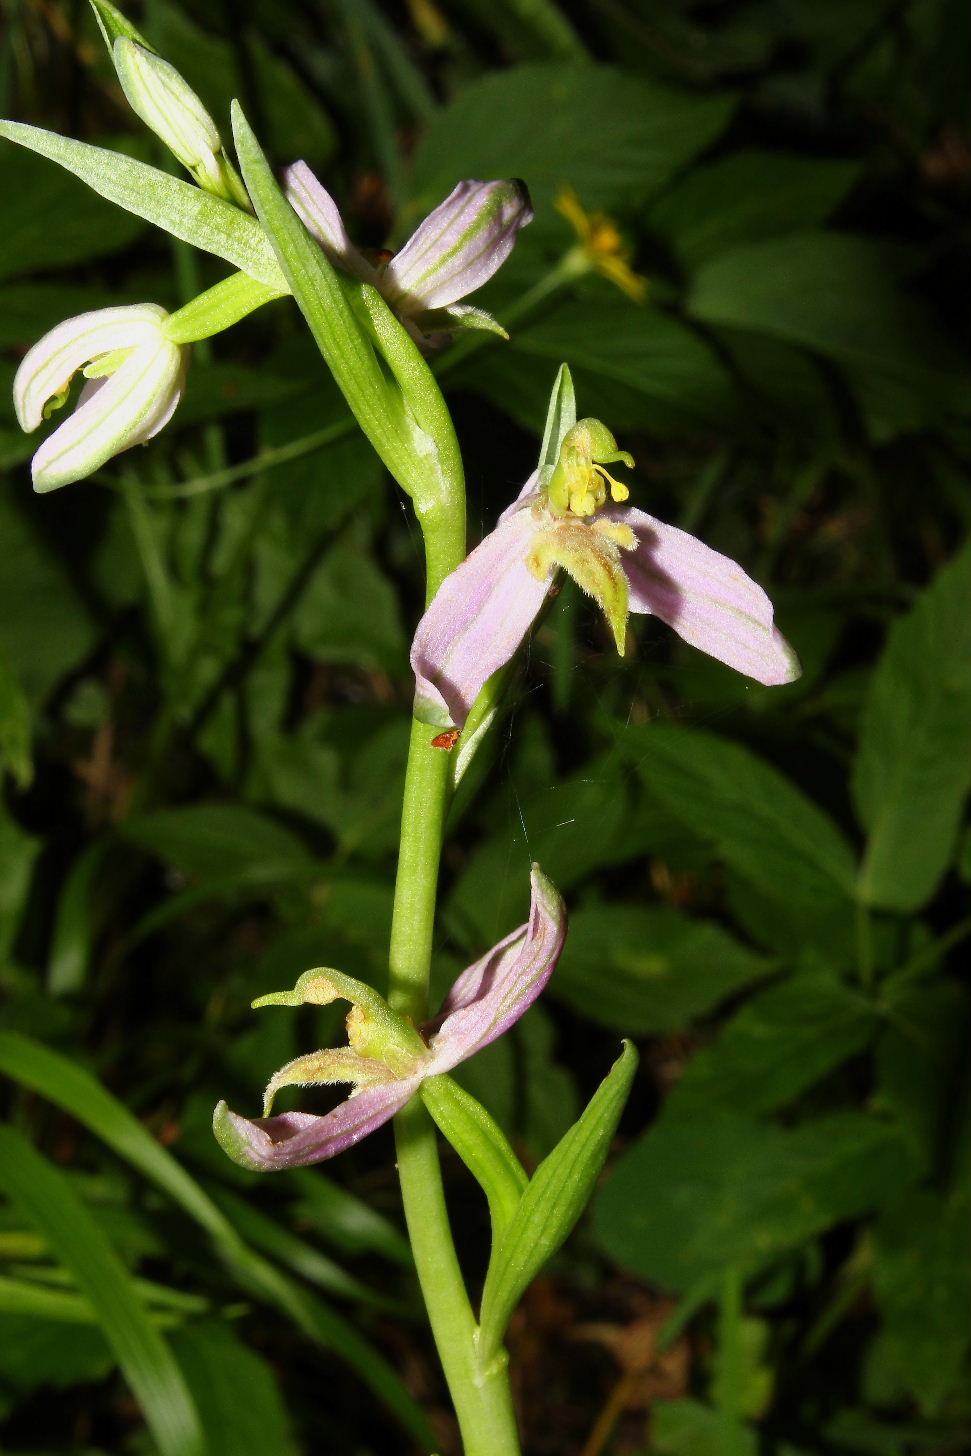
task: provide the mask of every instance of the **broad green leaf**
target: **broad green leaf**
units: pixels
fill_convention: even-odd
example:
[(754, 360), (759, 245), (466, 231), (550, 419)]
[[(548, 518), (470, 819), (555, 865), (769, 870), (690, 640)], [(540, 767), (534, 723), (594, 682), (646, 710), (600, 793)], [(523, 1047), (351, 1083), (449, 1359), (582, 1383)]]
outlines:
[(648, 213), (648, 224), (668, 242), (681, 266), (690, 270), (738, 246), (787, 233), (804, 230), (822, 224), (852, 186), (861, 169), (856, 163), (813, 158), (773, 151), (737, 151), (716, 161), (697, 166), (670, 188)]
[(971, 1006), (966, 988), (954, 979), (925, 980), (897, 989), (889, 977), (883, 987), (887, 1008), (886, 1026), (875, 1048), (874, 1108), (897, 1119), (915, 1171), (924, 1177), (965, 1157), (964, 1126), (968, 1097), (967, 1071)]
[[(10, 278), (40, 270), (79, 264), (117, 251), (130, 245), (144, 230), (143, 224), (130, 216), (120, 215), (105, 207), (90, 190), (63, 173), (43, 166), (17, 147), (0, 147), (0, 278)], [(16, 335), (10, 342), (29, 343), (62, 318), (95, 308), (99, 301), (88, 291), (88, 301), (46, 321), (34, 318), (29, 332)], [(5, 336), (11, 326), (5, 320), (2, 326)], [(70, 219), (70, 226), (64, 226), (65, 217)]]
[[(713, 350), (698, 334), (672, 315), (650, 305), (636, 306), (612, 291), (599, 300), (588, 299), (555, 309), (537, 323), (515, 330), (501, 357), (493, 357), (493, 368), (500, 370), (506, 365), (506, 353), (536, 355), (552, 363), (568, 357), (585, 414), (596, 414), (616, 433), (619, 419), (609, 400), (619, 390), (624, 398), (623, 417), (636, 410), (634, 422), (644, 429), (676, 429), (702, 422), (727, 424), (739, 406), (734, 385)], [(648, 507), (647, 500), (634, 502)]]
[(130, 157), (20, 123), (0, 121), (0, 135), (63, 166), (101, 196), (181, 240), (220, 257), (258, 281), (283, 292), (289, 291), (264, 231), (255, 218), (217, 196)]
[(696, 275), (686, 304), (691, 315), (704, 322), (758, 330), (817, 351), (848, 366), (905, 380), (936, 396), (939, 412), (963, 410), (963, 362), (944, 340), (929, 311), (905, 291), (884, 247), (868, 239), (832, 233), (807, 233), (740, 247), (709, 262)]
[(209, 1456), (292, 1456), (298, 1452), (283, 1394), (271, 1367), (264, 1358), (242, 1344), (226, 1322), (211, 1319), (185, 1324), (169, 1338), (209, 1434)]
[(516, 1211), (528, 1181), (525, 1172), (503, 1132), (481, 1104), (450, 1077), (442, 1075), (428, 1078), (422, 1083), (421, 1097), (439, 1129), (465, 1163), (484, 1191), (489, 1204), (494, 1240), (502, 1234)]
[(836, 1224), (880, 1206), (899, 1187), (902, 1149), (897, 1131), (874, 1119), (847, 1111), (786, 1130), (739, 1115), (709, 1111), (703, 1120), (688, 1123), (664, 1116), (643, 1139), (619, 1158), (594, 1207), (594, 1233), (604, 1252), (645, 1279), (670, 1290), (685, 1291), (718, 1278), (725, 1267), (736, 1267), (747, 1278)]
[(550, 399), (539, 458), (539, 482), (546, 485), (559, 459), (560, 448), (565, 434), (575, 425), (577, 417), (573, 381), (568, 365), (561, 364), (556, 377)]
[(406, 662), (408, 644), (403, 631), (401, 605), (385, 570), (380, 568), (359, 532), (353, 529), (338, 538), (319, 562), (290, 619), (295, 643), (313, 658), (334, 663), (347, 663), (399, 671)]
[(269, 817), (239, 805), (212, 803), (160, 810), (132, 817), (123, 823), (124, 836), (152, 851), (184, 872), (204, 879), (269, 875), (278, 868), (305, 869), (314, 862), (301, 838)]
[[(0, 576), (0, 642), (31, 706), (40, 703), (65, 672), (77, 666), (93, 645), (96, 630), (91, 607), (51, 542), (44, 536), (44, 521), (36, 517), (37, 503), (29, 505), (29, 485), (20, 499), (0, 497), (0, 537), (4, 544), (4, 569)], [(59, 502), (52, 507), (54, 513), (64, 509)]]
[(580, 908), (570, 916), (569, 934), (551, 986), (552, 993), (570, 1002), (582, 1016), (633, 1035), (683, 1030), (744, 987), (772, 973), (773, 962), (741, 945), (719, 926), (711, 922), (690, 919), (670, 906), (643, 906), (611, 903)]
[(637, 78), (611, 67), (541, 63), (519, 66), (476, 80), (434, 118), (416, 151), (414, 215), (421, 216), (445, 196), (458, 177), (524, 177), (542, 211), (565, 183), (574, 186), (585, 208), (634, 206), (655, 192), (696, 153), (709, 145), (725, 126), (734, 104), (732, 97), (701, 97)]
[(875, 1013), (863, 996), (828, 978), (804, 974), (787, 979), (756, 994), (721, 1029), (712, 1045), (693, 1054), (666, 1105), (666, 1114), (672, 1118), (701, 1119), (714, 1110), (730, 1110), (745, 1113), (767, 1112), (783, 1106), (867, 1045), (878, 1025)]
[(51, 1165), (13, 1128), (0, 1128), (0, 1183), (49, 1243), (51, 1249), (72, 1274), (98, 1314), (100, 1326), (140, 1404), (150, 1430), (163, 1456), (202, 1456), (209, 1450), (197, 1411), (173, 1354), (153, 1323), (133, 1287), (132, 1280), (66, 1176)]
[[(760, 333), (724, 328), (712, 331), (723, 358), (728, 360), (742, 384), (739, 392), (761, 420), (776, 433), (814, 442), (827, 449), (826, 460), (840, 438), (840, 423), (834, 389), (821, 362), (806, 350)], [(812, 477), (820, 478), (819, 455), (797, 476), (790, 502)], [(812, 640), (804, 630), (799, 639), (803, 667), (802, 690), (807, 687), (807, 673), (812, 664), (807, 647), (811, 652)], [(787, 622), (798, 622), (797, 609), (789, 608)], [(806, 602), (801, 613), (811, 621), (812, 605)]]
[(529, 862), (538, 861), (562, 890), (568, 890), (593, 871), (615, 862), (622, 847), (622, 835), (631, 800), (624, 772), (616, 757), (604, 754), (587, 762), (586, 768), (552, 785), (546, 774), (536, 777), (541, 788), (526, 792), (526, 784), (511, 797), (509, 822), (470, 856), (445, 907), (449, 930), (470, 953), (481, 954), (483, 946), (494, 942), (525, 917)]
[(652, 1450), (659, 1456), (756, 1456), (759, 1448), (757, 1436), (753, 1429), (729, 1421), (723, 1413), (689, 1397), (677, 1401), (661, 1400), (652, 1405), (651, 1422)]
[[(8, 1390), (32, 1391), (40, 1387), (60, 1389), (73, 1385), (104, 1380), (117, 1363), (99, 1328), (90, 1303), (80, 1295), (51, 1290), (38, 1291), (52, 1312), (44, 1317), (39, 1305), (24, 1313), (13, 1313), (6, 1296), (0, 1302), (0, 1370), (0, 1376)], [(78, 1323), (87, 1325), (79, 1339)], [(77, 1314), (77, 1321), (69, 1318), (68, 1311)]]
[(971, 689), (971, 551), (964, 549), (943, 568), (907, 614), (893, 625), (868, 689), (852, 780), (855, 802), (869, 836), (859, 879), (859, 897), (868, 904), (900, 912), (914, 911), (930, 897), (953, 856), (958, 826), (971, 779), (967, 726)]
[(637, 1055), (631, 1043), (625, 1043), (624, 1050), (576, 1123), (538, 1167), (521, 1198), (515, 1214), (494, 1245), (482, 1298), (478, 1357), (482, 1368), (487, 1369), (498, 1354), (508, 1322), (518, 1301), (539, 1270), (569, 1235), (589, 1200), (607, 1155), (637, 1067)]
[(876, 1226), (874, 1244), (874, 1287), (885, 1326), (885, 1340), (900, 1380), (926, 1416), (940, 1415), (944, 1400), (960, 1380), (971, 1335), (967, 1312), (967, 1273), (971, 1256), (971, 1209), (966, 1189), (962, 1187), (945, 1197), (928, 1190), (909, 1190), (885, 1212)]
[(853, 895), (855, 867), (851, 849), (834, 822), (781, 773), (747, 749), (705, 731), (656, 722), (646, 726), (626, 729), (617, 737), (622, 751), (633, 759), (649, 791), (692, 830), (714, 844), (721, 858), (758, 890), (776, 900), (814, 906)]

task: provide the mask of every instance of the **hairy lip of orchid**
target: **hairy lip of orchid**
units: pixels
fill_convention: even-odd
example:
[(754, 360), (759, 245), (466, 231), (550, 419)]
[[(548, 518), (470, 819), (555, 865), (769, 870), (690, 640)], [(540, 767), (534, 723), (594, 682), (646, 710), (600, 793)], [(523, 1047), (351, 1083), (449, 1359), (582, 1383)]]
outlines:
[(73, 482), (95, 471), (113, 456), (154, 436), (169, 421), (182, 395), (189, 355), (188, 347), (171, 342), (166, 333), (167, 312), (158, 305), (149, 303), (100, 309), (67, 320), (50, 331), (29, 350), (19, 366), (14, 381), (14, 403), (20, 427), (29, 433), (66, 401), (72, 378), (79, 372), (87, 379), (73, 413), (40, 445), (32, 461), (33, 489), (42, 493)]
[(484, 182), (475, 180), (461, 181), (443, 202), (429, 214), (397, 253), (377, 249), (374, 262), (351, 242), (334, 201), (304, 162), (299, 161), (286, 170), (286, 191), (290, 203), (332, 262), (351, 275), (376, 287), (415, 340), (427, 347), (459, 329), (486, 329), (506, 337), (504, 329), (485, 311), (457, 301), (487, 282), (509, 256), (519, 230), (532, 220), (533, 212), (525, 184), (517, 179)]
[(444, 581), (417, 628), (410, 658), (416, 678), (415, 717), (437, 728), (463, 727), (484, 682), (511, 659), (542, 607), (558, 568), (563, 568), (604, 611), (620, 655), (624, 654), (629, 613), (657, 615), (692, 645), (766, 686), (792, 682), (800, 672), (796, 656), (774, 625), (772, 604), (766, 594), (736, 563), (685, 532), (625, 504), (629, 490), (604, 468), (615, 460), (634, 465), (600, 421), (586, 419), (566, 430), (555, 466), (545, 487), (535, 472), (492, 533)]
[[(253, 1006), (327, 1004), (339, 998), (352, 1002), (347, 1021), (348, 1045), (298, 1057), (274, 1074), (267, 1086), (262, 1119), (246, 1120), (220, 1102), (214, 1113), (213, 1132), (226, 1153), (241, 1166), (260, 1171), (297, 1167), (326, 1159), (348, 1148), (391, 1118), (410, 1100), (425, 1079), (448, 1071), (505, 1032), (528, 1008), (544, 988), (556, 964), (566, 933), (565, 909), (556, 889), (536, 865), (532, 866), (530, 918), (458, 977), (437, 1016), (418, 1030), (369, 986), (328, 968), (309, 971), (299, 978), (294, 990), (260, 998)], [(342, 1103), (323, 1116), (296, 1112), (269, 1116), (276, 1093), (286, 1086), (328, 1085), (349, 1082), (353, 1090)]]

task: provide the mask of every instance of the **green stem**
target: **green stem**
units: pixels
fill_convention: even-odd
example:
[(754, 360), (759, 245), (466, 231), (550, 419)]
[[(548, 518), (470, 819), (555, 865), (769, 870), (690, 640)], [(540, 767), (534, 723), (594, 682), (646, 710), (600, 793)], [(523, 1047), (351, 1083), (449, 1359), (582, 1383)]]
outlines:
[[(460, 1426), (466, 1456), (519, 1456), (520, 1449), (505, 1360), (499, 1361), (484, 1376), (478, 1372), (476, 1357), (477, 1326), (455, 1250), (442, 1186), (436, 1128), (420, 1099), (416, 1098), (395, 1119), (396, 1148), (403, 1205), (417, 1271), (432, 1331)], [(412, 725), (404, 792), (400, 843), (389, 956), (389, 1004), (418, 1023), (427, 1016), (429, 979), (441, 850), (450, 790), (449, 754), (431, 746), (432, 728), (415, 720)], [(460, 484), (421, 519), (426, 545), (427, 599), (431, 599), (445, 575), (463, 559), (465, 547), (465, 494)]]

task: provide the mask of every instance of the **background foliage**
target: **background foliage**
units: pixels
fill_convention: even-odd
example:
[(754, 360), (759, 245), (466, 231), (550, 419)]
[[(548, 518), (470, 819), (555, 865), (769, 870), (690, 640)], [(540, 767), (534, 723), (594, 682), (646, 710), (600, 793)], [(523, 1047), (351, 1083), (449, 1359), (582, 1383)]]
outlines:
[[(528, 861), (538, 858), (571, 902), (569, 945), (542, 1007), (465, 1069), (467, 1085), (510, 1127), (527, 1161), (549, 1149), (632, 1032), (647, 1050), (615, 1159), (582, 1230), (531, 1292), (511, 1334), (529, 1453), (946, 1456), (968, 1440), (966, 992), (953, 971), (967, 915), (968, 524), (963, 336), (969, 144), (962, 127), (967, 14), (944, 0), (675, 0), (269, 3), (205, 7), (151, 2), (134, 19), (222, 117), (237, 94), (277, 164), (302, 156), (328, 181), (362, 243), (397, 242), (462, 177), (524, 176), (538, 216), (482, 299), (514, 334), (441, 361), (467, 461), (473, 535), (484, 533), (533, 466), (549, 388), (561, 359), (573, 366), (581, 414), (601, 415), (639, 462), (634, 501), (735, 556), (769, 589), (806, 672), (785, 690), (753, 686), (640, 620), (622, 662), (568, 583), (536, 635), (501, 722), (455, 804), (440, 927), (441, 982), (522, 918)], [(7, 777), (0, 829), (0, 949), (8, 1015), (0, 1046), (11, 1114), (0, 1147), (0, 1401), (9, 1453), (364, 1453), (455, 1448), (400, 1229), (390, 1137), (382, 1134), (326, 1168), (260, 1179), (227, 1163), (208, 1133), (216, 1098), (254, 1112), (268, 1071), (340, 1031), (332, 1013), (251, 1014), (248, 1001), (324, 961), (382, 985), (409, 696), (407, 645), (421, 605), (417, 535), (284, 300), (195, 354), (186, 402), (162, 437), (81, 486), (33, 499), (8, 387), (22, 351), (63, 316), (117, 301), (183, 302), (221, 271), (112, 209), (52, 165), (5, 145), (0, 153), (0, 516), (0, 748)], [(0, 84), (4, 114), (161, 161), (125, 107), (84, 4), (4, 0)], [(564, 185), (619, 223), (650, 292), (639, 306), (594, 272), (535, 301), (575, 235), (552, 203)], [(459, 1164), (448, 1164), (473, 1279), (485, 1211)]]

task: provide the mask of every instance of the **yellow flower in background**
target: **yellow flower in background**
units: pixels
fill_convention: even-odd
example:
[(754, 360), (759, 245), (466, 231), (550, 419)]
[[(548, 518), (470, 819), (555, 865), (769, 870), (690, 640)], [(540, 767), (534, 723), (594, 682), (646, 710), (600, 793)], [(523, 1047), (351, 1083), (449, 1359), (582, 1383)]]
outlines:
[(636, 303), (643, 303), (647, 295), (647, 281), (632, 270), (629, 263), (630, 251), (625, 244), (617, 226), (611, 218), (602, 212), (588, 214), (582, 206), (575, 190), (568, 186), (561, 189), (554, 201), (555, 209), (568, 220), (575, 230), (580, 241), (580, 249), (587, 260), (589, 269), (599, 272), (609, 279)]

